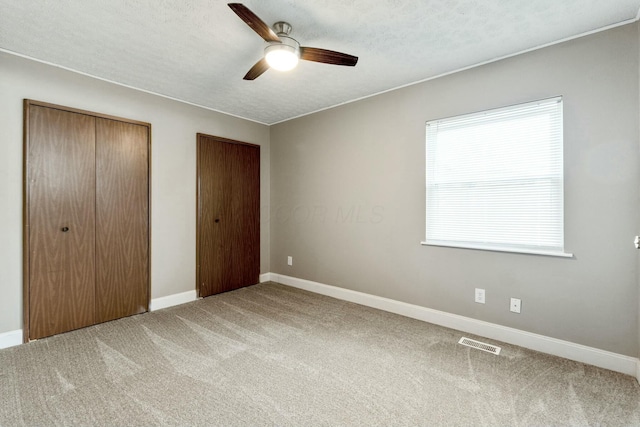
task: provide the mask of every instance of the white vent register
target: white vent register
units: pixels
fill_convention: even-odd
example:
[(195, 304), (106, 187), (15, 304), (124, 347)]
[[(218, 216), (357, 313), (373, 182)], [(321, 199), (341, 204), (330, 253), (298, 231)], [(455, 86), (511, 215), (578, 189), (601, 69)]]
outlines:
[(487, 352), (497, 355), (500, 355), (501, 348), (493, 345), (484, 343), (471, 339), (462, 336), (458, 343), (469, 347), (478, 349)]

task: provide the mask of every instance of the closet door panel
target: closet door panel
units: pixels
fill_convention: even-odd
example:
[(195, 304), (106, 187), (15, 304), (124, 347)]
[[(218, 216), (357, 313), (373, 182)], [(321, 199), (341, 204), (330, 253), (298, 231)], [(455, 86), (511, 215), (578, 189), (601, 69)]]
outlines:
[(29, 109), (29, 130), (27, 176), (29, 207), (28, 218), (29, 268), (29, 307), (30, 339), (36, 339), (94, 324), (95, 286), (94, 251), (95, 239), (95, 119), (90, 116), (32, 105)]
[(199, 259), (200, 283), (199, 296), (203, 297), (220, 293), (230, 289), (229, 284), (232, 279), (231, 271), (228, 267), (231, 263), (231, 247), (229, 243), (233, 238), (233, 229), (227, 225), (233, 220), (231, 207), (232, 193), (227, 190), (232, 180), (232, 159), (228, 144), (219, 142), (211, 138), (200, 136), (198, 140), (199, 181), (199, 218), (200, 224), (199, 247)]
[(149, 293), (149, 133), (147, 127), (139, 125), (101, 118), (96, 118), (96, 322), (102, 322), (148, 311)]
[(259, 283), (260, 211), (260, 196), (259, 158), (260, 152), (259, 147), (239, 144), (228, 144), (231, 151), (232, 162), (234, 166), (230, 186), (233, 196), (231, 204), (233, 226), (231, 227), (233, 235), (230, 240), (232, 257), (229, 267), (232, 271), (233, 282), (229, 286), (234, 289), (253, 284)]

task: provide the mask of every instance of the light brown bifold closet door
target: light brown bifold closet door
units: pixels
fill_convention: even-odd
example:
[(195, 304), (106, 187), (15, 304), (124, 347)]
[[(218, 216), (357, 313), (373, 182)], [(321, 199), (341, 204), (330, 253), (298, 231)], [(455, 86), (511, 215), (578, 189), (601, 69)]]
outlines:
[(44, 337), (106, 321), (147, 311), (149, 302), (149, 171), (150, 125), (79, 110), (33, 101), (25, 101), (25, 140), (24, 315), (25, 341)]
[(28, 186), (29, 202), (28, 232), (30, 291), (24, 298), (29, 298), (30, 328), (30, 338), (35, 339), (86, 326), (95, 323), (95, 273), (94, 262), (95, 226), (95, 117), (32, 105), (29, 111), (28, 136)]
[(119, 121), (97, 118), (96, 123), (96, 322), (103, 322), (147, 311), (148, 295), (149, 236), (148, 187), (148, 136), (146, 127)]

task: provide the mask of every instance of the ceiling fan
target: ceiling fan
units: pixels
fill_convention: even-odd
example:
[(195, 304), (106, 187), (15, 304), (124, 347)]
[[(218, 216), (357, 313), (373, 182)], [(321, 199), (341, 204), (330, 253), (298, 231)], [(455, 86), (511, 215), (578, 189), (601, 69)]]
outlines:
[(285, 22), (276, 22), (272, 29), (242, 3), (229, 3), (228, 6), (248, 25), (269, 44), (264, 49), (264, 57), (251, 68), (244, 77), (245, 80), (254, 80), (270, 68), (285, 71), (292, 69), (297, 65), (299, 59), (335, 65), (350, 66), (355, 66), (358, 61), (358, 57), (331, 50), (301, 46), (296, 40), (289, 36), (292, 29), (291, 25)]

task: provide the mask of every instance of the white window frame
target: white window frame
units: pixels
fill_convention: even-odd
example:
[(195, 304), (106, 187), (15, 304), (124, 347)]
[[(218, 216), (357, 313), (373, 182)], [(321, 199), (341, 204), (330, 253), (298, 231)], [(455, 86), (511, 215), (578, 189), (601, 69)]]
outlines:
[[(426, 160), (426, 238), (422, 245), (450, 247), (565, 257), (573, 257), (564, 250), (564, 238), (563, 99), (559, 96), (551, 98), (426, 122), (425, 148)], [(519, 129), (519, 135), (528, 135), (525, 140), (512, 137), (515, 125), (528, 125), (533, 131)], [(519, 162), (528, 163), (529, 150), (536, 155), (537, 163), (531, 162), (531, 167), (513, 167)], [(459, 152), (484, 154), (475, 159), (473, 155), (456, 156)], [(512, 191), (518, 191), (518, 198), (509, 199)], [(542, 227), (545, 232), (534, 232), (533, 227)], [(459, 161), (468, 166), (463, 169), (457, 167)], [(531, 144), (532, 140), (542, 142), (539, 146)], [(535, 120), (543, 126), (532, 126)], [(477, 204), (471, 203), (472, 199), (482, 201)], [(453, 205), (466, 207), (451, 209)], [(527, 198), (537, 201), (526, 203)], [(532, 213), (537, 210), (537, 220)], [(539, 190), (542, 182), (545, 190)]]

